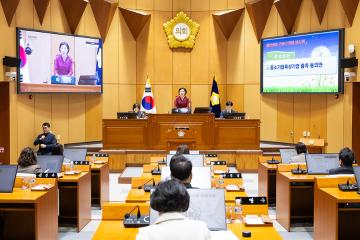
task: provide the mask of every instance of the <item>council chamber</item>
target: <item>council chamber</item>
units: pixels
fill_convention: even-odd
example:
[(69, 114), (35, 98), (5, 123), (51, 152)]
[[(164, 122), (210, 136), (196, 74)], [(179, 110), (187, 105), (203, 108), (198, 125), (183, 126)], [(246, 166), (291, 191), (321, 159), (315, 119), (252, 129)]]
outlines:
[(0, 24), (3, 66), (0, 72), (0, 239), (28, 239), (163, 240), (299, 239), (303, 240), (358, 239), (360, 216), (360, 169), (357, 159), (360, 154), (360, 96), (357, 51), (359, 41), (360, 13), (357, 0), (1, 0)]

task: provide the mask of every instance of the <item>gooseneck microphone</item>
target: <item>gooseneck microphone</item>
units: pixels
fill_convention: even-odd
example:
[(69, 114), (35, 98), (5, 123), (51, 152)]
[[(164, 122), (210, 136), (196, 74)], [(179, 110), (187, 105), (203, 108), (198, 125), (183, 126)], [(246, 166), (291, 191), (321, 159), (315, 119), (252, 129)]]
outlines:
[(151, 172), (152, 175), (161, 175), (161, 170), (159, 164), (160, 163), (158, 163), (156, 168), (152, 169)]
[[(138, 189), (144, 189), (145, 192), (149, 192), (156, 187), (155, 179), (153, 178), (152, 178), (146, 182), (142, 185), (138, 186)], [(152, 185), (147, 184), (150, 182), (151, 182), (152, 180)]]
[(141, 216), (140, 208), (139, 205), (136, 205), (130, 212), (125, 214), (124, 217), (125, 219), (129, 219), (131, 217), (131, 213), (137, 208), (138, 210), (136, 215), (137, 217), (135, 218), (139, 219)]

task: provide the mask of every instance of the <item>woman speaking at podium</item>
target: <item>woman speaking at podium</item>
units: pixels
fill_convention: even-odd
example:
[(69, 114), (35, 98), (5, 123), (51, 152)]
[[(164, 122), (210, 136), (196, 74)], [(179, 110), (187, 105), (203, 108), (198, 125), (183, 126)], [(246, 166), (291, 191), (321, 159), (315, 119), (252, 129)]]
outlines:
[(191, 103), (190, 99), (186, 96), (187, 92), (186, 88), (182, 87), (178, 89), (178, 97), (177, 95), (174, 101), (174, 110), (179, 113), (190, 113), (191, 111)]

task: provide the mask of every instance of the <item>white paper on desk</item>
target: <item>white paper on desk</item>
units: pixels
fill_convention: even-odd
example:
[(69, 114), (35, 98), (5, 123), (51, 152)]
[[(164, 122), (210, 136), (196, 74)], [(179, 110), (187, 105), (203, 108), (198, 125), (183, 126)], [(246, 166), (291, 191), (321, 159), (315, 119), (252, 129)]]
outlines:
[(244, 219), (245, 223), (251, 225), (260, 225), (265, 223), (263, 221), (262, 218), (257, 215), (246, 215), (246, 217)]
[(230, 240), (236, 240), (240, 239), (230, 230), (226, 230), (228, 231), (211, 231), (211, 240), (225, 240), (223, 239)]

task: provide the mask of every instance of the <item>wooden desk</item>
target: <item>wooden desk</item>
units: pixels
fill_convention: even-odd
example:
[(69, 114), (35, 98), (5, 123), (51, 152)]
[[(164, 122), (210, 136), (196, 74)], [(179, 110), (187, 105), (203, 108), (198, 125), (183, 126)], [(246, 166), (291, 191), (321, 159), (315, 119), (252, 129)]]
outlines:
[(268, 200), (269, 205), (275, 206), (276, 204), (276, 180), (277, 164), (260, 163), (259, 165), (258, 172), (258, 192), (259, 196), (266, 196)]
[(62, 178), (58, 178), (59, 200), (59, 225), (76, 225), (78, 232), (89, 223), (91, 219), (91, 174), (88, 172), (82, 172), (81, 174), (68, 176), (66, 175)]
[[(114, 239), (131, 240), (135, 240), (138, 232), (137, 228), (123, 228), (123, 222), (119, 220), (103, 220), (97, 229), (93, 237), (93, 240), (101, 240), (105, 239), (110, 240)], [(274, 227), (246, 227), (240, 223), (234, 223), (228, 225), (228, 229), (232, 231), (238, 238), (242, 239), (242, 231), (249, 231), (252, 233), (252, 237), (246, 239), (269, 239), (273, 240), (282, 239), (278, 232), (276, 231)]]
[(38, 240), (57, 239), (58, 235), (58, 217), (57, 212), (58, 200), (57, 189), (55, 186), (47, 191), (37, 191), (23, 190), (15, 187), (13, 193), (0, 193), (0, 224), (4, 230), (0, 230), (0, 239), (36, 239)]
[(150, 201), (150, 192), (146, 192), (142, 189), (130, 189), (130, 190), (125, 201), (126, 202), (130, 202), (128, 203), (135, 202), (146, 202)]
[(336, 188), (322, 188), (316, 189), (315, 200), (314, 229), (314, 239), (320, 240), (355, 239), (359, 233), (360, 211), (360, 195), (355, 192), (343, 192)]
[(228, 204), (235, 203), (236, 196), (237, 197), (247, 197), (247, 196), (246, 192), (231, 192), (225, 191), (225, 203)]
[(292, 224), (297, 223), (308, 223), (313, 224), (314, 210), (314, 182), (315, 177), (322, 177), (325, 175), (295, 175), (290, 172), (277, 172), (276, 181), (276, 209), (277, 221), (289, 232)]
[(91, 167), (91, 204), (94, 205), (100, 205), (102, 207), (105, 202), (109, 201), (109, 165), (110, 164), (107, 163), (103, 164), (92, 164)]
[(228, 149), (245, 150), (258, 150), (260, 147), (260, 120), (256, 119), (252, 120), (237, 120), (217, 119), (211, 114), (191, 114), (187, 115), (167, 114), (151, 114), (148, 119), (129, 119), (125, 120), (117, 119), (103, 119), (103, 141), (104, 149), (128, 149), (167, 150), (173, 143), (182, 142), (183, 140), (190, 141), (195, 149), (209, 150), (218, 149), (224, 150)]

